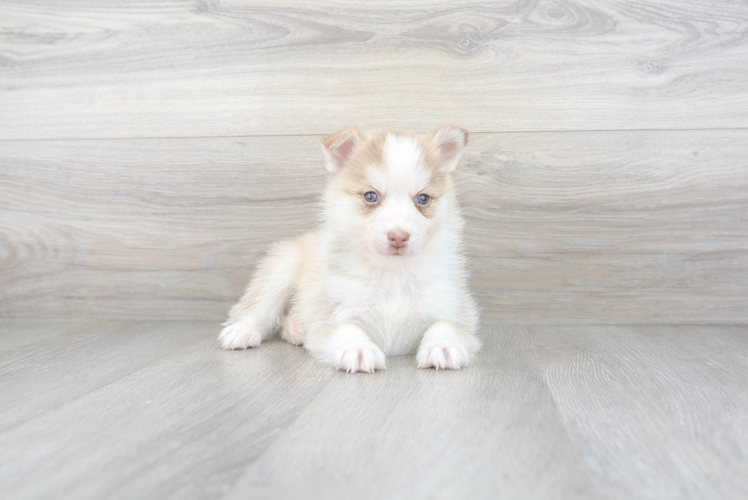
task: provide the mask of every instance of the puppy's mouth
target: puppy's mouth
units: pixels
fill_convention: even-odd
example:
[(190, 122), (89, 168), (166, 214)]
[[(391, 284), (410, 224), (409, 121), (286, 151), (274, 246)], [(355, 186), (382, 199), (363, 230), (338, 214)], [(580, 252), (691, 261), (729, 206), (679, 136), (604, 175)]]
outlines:
[(402, 247), (400, 248), (391, 248), (384, 252), (380, 253), (380, 258), (387, 262), (387, 261), (394, 265), (399, 263), (403, 264), (412, 260), (417, 253), (406, 247)]
[(389, 253), (388, 251), (387, 255), (395, 257), (402, 257), (407, 256), (406, 250), (407, 251), (406, 247), (398, 247), (400, 248), (392, 249)]

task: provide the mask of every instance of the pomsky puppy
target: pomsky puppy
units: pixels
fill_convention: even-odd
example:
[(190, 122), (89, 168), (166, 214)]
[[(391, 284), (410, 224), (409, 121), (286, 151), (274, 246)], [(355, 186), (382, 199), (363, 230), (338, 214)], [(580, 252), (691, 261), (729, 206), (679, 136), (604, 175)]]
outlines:
[(256, 347), (280, 328), (281, 338), (308, 349), (319, 360), (351, 373), (385, 369), (385, 356), (415, 352), (419, 368), (458, 369), (465, 366), (481, 345), (476, 333), (479, 312), (470, 294), (462, 237), (463, 223), (451, 178), (469, 138), (465, 129), (447, 125), (425, 136), (395, 131), (363, 132), (352, 127), (323, 140), (323, 151), (330, 176), (322, 201), (321, 227), (317, 231), (277, 244), (259, 266), (243, 297), (232, 309), (218, 340), (225, 349)]

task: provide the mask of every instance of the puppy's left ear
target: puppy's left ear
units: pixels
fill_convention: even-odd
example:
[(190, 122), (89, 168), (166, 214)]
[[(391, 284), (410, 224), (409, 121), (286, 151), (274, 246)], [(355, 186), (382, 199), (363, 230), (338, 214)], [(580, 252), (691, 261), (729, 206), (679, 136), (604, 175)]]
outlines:
[(468, 133), (465, 129), (454, 126), (444, 126), (432, 132), (428, 135), (428, 139), (432, 142), (441, 156), (443, 163), (443, 167), (446, 172), (452, 172), (456, 167), (468, 142)]

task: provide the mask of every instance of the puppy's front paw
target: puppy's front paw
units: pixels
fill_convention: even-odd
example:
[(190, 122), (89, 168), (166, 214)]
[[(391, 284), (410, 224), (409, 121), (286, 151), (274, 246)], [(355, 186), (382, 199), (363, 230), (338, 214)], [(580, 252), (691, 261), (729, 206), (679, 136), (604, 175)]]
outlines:
[(376, 370), (382, 370), (386, 369), (385, 362), (385, 356), (379, 347), (369, 341), (368, 343), (358, 343), (340, 347), (335, 352), (335, 361), (336, 369), (345, 371), (349, 373), (354, 373), (358, 371), (372, 373)]
[(416, 356), (418, 368), (428, 368), (432, 367), (437, 370), (442, 369), (458, 369), (468, 366), (469, 355), (467, 349), (463, 346), (457, 343), (445, 341), (425, 344), (420, 347)]
[(261, 344), (262, 338), (259, 330), (255, 327), (254, 322), (250, 319), (240, 319), (225, 325), (218, 338), (223, 349), (231, 350), (238, 349), (244, 349), (253, 347), (257, 347)]

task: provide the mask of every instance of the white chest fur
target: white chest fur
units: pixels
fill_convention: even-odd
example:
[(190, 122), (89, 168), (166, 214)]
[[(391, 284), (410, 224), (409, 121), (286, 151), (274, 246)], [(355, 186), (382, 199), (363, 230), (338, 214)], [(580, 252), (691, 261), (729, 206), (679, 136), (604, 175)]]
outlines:
[(361, 327), (378, 346), (387, 354), (403, 354), (415, 351), (424, 332), (437, 317), (439, 306), (447, 307), (449, 288), (433, 280), (431, 276), (419, 276), (405, 271), (391, 275), (370, 277), (350, 276), (338, 276), (329, 280), (328, 293), (338, 305), (334, 314), (336, 321), (354, 323)]

